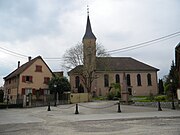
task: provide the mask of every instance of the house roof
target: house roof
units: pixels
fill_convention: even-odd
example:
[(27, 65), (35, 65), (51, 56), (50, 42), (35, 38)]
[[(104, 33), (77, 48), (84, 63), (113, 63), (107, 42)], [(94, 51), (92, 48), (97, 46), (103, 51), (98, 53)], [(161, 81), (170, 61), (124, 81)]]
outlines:
[(86, 39), (96, 39), (96, 38), (92, 31), (91, 26), (90, 19), (89, 18), (89, 14), (87, 17), (87, 22), (85, 34), (83, 38), (83, 40)]
[(63, 77), (63, 71), (58, 71), (60, 72), (53, 72), (53, 74), (59, 77)]
[[(130, 57), (97, 57), (96, 60), (96, 69), (97, 73), (99, 71), (158, 71), (160, 70), (156, 68), (139, 61), (134, 59)], [(82, 70), (83, 66), (81, 65), (79, 66), (78, 66), (71, 70), (70, 72), (76, 73), (81, 70)]]
[(180, 41), (175, 48), (176, 49), (180, 49)]
[(68, 72), (68, 75), (70, 75), (70, 73), (80, 73), (78, 72), (82, 71), (83, 67), (83, 65), (79, 65), (77, 66)]
[(5, 77), (4, 76), (4, 80), (6, 80), (14, 77), (20, 74), (33, 64), (37, 59), (41, 59), (43, 61), (50, 71), (52, 74), (52, 71), (51, 70), (42, 58), (41, 56), (37, 56), (37, 57), (29, 61), (22, 65), (18, 68)]
[(112, 71), (156, 71), (160, 70), (144, 63), (134, 59), (130, 57), (97, 57), (96, 62), (96, 70), (99, 71), (103, 71), (107, 70)]

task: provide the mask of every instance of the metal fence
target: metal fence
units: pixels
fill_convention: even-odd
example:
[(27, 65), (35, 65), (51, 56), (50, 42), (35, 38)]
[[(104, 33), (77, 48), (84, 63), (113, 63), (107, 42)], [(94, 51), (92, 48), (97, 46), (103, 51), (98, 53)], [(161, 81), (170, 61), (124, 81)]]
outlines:
[(34, 107), (47, 106), (50, 102), (50, 105), (54, 105), (57, 104), (55, 105), (69, 104), (70, 102), (70, 97), (68, 93), (63, 93), (65, 94), (59, 94), (57, 99), (55, 102), (55, 96), (53, 95), (44, 95), (38, 98), (36, 98), (32, 97), (29, 102), (31, 102), (25, 106), (29, 107), (27, 106)]

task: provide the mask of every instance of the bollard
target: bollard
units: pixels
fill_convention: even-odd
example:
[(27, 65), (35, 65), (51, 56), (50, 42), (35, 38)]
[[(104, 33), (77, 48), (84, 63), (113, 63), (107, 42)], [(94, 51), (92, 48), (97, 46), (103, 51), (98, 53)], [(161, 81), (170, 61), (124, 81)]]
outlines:
[(50, 105), (50, 101), (48, 104), (48, 108), (47, 111), (51, 111)]
[(172, 108), (170, 109), (175, 110), (176, 109), (175, 106), (174, 101), (172, 101)]
[(161, 105), (159, 100), (158, 102), (158, 111), (162, 111)]
[(78, 104), (76, 104), (76, 107), (75, 114), (79, 114), (78, 108)]
[(118, 113), (121, 113), (120, 104), (120, 100), (118, 103)]

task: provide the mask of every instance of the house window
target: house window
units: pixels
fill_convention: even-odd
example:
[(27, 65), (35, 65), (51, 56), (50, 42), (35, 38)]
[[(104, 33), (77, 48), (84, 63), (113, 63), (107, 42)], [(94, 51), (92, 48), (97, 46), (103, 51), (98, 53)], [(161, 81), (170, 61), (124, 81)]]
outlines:
[(32, 94), (32, 89), (28, 88), (26, 88), (25, 91), (25, 95)]
[(32, 82), (33, 77), (31, 76), (22, 76), (22, 82)]
[(119, 74), (116, 74), (115, 78), (116, 82), (116, 83), (120, 83), (120, 78)]
[(80, 79), (79, 76), (76, 76), (75, 79), (75, 88), (79, 88), (80, 83)]
[(8, 82), (9, 82), (10, 85), (11, 83), (11, 79), (10, 78)]
[(109, 87), (109, 77), (106, 73), (104, 76), (104, 87)]
[(131, 81), (130, 74), (127, 74), (127, 86), (131, 86)]
[(147, 78), (148, 86), (151, 86), (152, 85), (151, 74), (147, 74)]
[(137, 86), (141, 86), (141, 75), (139, 73), (137, 76)]
[(42, 66), (40, 65), (36, 65), (36, 70), (34, 71), (38, 72), (42, 72)]
[(8, 94), (11, 94), (11, 89), (8, 89)]
[(46, 89), (44, 91), (44, 95), (50, 95), (50, 90)]
[(50, 80), (50, 78), (48, 77), (44, 77), (44, 84), (48, 84)]

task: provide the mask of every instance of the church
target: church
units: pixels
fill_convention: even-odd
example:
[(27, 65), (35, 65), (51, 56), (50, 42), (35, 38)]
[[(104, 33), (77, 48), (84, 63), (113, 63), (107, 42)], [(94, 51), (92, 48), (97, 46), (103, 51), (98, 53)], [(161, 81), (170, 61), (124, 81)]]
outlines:
[(96, 36), (93, 34), (91, 26), (89, 14), (87, 16), (87, 21), (85, 33), (82, 40), (83, 46), (83, 65), (80, 65), (69, 71), (68, 74), (70, 76), (70, 80), (71, 88), (72, 93), (87, 93), (85, 92), (91, 93), (97, 96), (106, 96), (109, 92), (111, 89), (111, 85), (114, 84), (120, 84), (121, 88), (123, 85), (124, 79), (125, 77), (126, 89), (129, 94), (129, 95), (136, 96), (148, 96), (151, 94), (155, 95), (158, 94), (157, 73), (158, 69), (130, 57), (97, 57), (96, 54)]

